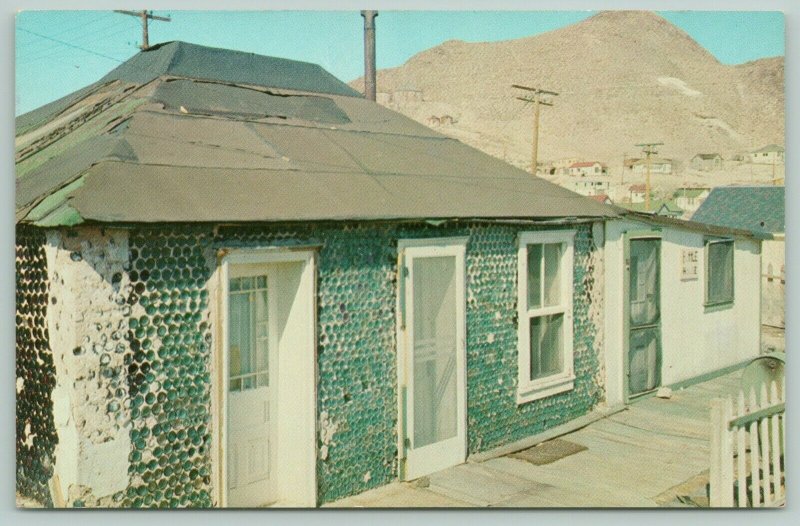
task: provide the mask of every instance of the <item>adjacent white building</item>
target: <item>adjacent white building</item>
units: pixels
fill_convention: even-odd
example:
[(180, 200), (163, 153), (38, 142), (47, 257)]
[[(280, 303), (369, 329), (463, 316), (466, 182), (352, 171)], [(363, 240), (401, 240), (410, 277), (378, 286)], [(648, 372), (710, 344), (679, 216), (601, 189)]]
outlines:
[(760, 351), (760, 322), (758, 297), (760, 293), (760, 241), (750, 233), (663, 217), (630, 215), (623, 219), (608, 221), (605, 227), (605, 284), (606, 392), (609, 405), (623, 404), (663, 386), (677, 387), (699, 377), (738, 366), (758, 355)]

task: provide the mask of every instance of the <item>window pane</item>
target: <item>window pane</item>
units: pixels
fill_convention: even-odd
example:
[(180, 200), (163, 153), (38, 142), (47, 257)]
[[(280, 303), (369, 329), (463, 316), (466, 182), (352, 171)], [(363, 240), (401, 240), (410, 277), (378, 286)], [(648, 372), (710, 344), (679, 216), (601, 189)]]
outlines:
[(547, 377), (562, 372), (563, 368), (563, 314), (530, 318), (530, 347), (531, 351), (530, 368), (530, 379), (534, 380)]
[(416, 258), (413, 261), (413, 423), (414, 447), (417, 448), (455, 436), (457, 432), (457, 400), (456, 377), (457, 335), (456, 299), (456, 260), (453, 256)]
[(543, 252), (541, 243), (534, 245), (528, 245), (528, 309), (537, 308), (542, 306), (541, 290), (542, 252)]
[(642, 393), (656, 388), (660, 383), (659, 375), (660, 367), (658, 360), (658, 344), (659, 328), (654, 328), (631, 330), (629, 343), (630, 347), (629, 351), (630, 361), (629, 389), (632, 394)]
[[(229, 336), (229, 377), (235, 377), (251, 372), (251, 358), (252, 352), (250, 298), (249, 293), (235, 293), (230, 295)], [(235, 385), (231, 383), (231, 390)]]
[(709, 244), (708, 249), (708, 285), (707, 298), (709, 303), (715, 303), (733, 301), (733, 242), (717, 242)]
[(544, 306), (551, 306), (559, 305), (561, 303), (560, 274), (560, 264), (562, 248), (562, 244), (546, 244), (544, 248)]
[(230, 279), (229, 316), (229, 390), (240, 391), (267, 385), (269, 348), (269, 330), (267, 286), (266, 275), (257, 277), (235, 278)]
[(658, 320), (660, 311), (659, 304), (659, 240), (651, 239), (638, 239), (630, 241), (630, 281), (629, 286), (630, 322), (632, 326), (637, 326), (653, 324)]

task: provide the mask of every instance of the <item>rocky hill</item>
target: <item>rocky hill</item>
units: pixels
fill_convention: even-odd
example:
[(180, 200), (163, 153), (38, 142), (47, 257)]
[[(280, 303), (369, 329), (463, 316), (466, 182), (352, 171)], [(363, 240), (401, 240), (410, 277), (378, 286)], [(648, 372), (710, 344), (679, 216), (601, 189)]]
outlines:
[[(647, 141), (665, 142), (661, 154), (685, 162), (696, 153), (718, 152), (726, 157), (771, 143), (784, 144), (784, 60), (780, 56), (733, 66), (722, 64), (684, 32), (655, 13), (635, 11), (602, 12), (579, 23), (536, 36), (508, 41), (476, 43), (449, 41), (415, 55), (401, 67), (379, 70), (377, 82), (380, 102), (479, 149), (523, 167), (529, 167), (532, 107), (514, 98), (522, 94), (510, 84), (532, 85), (558, 92), (553, 107), (541, 108), (540, 161), (572, 157), (602, 160), (613, 166), (622, 164), (622, 156), (639, 154), (634, 144)], [(355, 79), (350, 85), (362, 91), (363, 79)]]

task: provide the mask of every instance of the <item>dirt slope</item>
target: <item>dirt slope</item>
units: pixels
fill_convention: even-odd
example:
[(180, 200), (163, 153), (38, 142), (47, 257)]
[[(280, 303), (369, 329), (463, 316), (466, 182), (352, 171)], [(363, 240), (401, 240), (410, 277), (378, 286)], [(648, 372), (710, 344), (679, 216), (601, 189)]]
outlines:
[[(532, 37), (501, 42), (479, 43), (449, 41), (415, 55), (400, 67), (378, 71), (379, 102), (489, 153), (525, 168), (530, 163), (531, 108), (514, 98), (521, 93), (511, 88), (512, 83), (532, 85), (560, 92), (553, 107), (542, 108), (539, 161), (573, 157), (602, 160), (613, 166), (621, 163), (623, 154), (637, 155), (636, 142), (663, 141), (662, 155), (686, 162), (697, 152), (718, 152), (726, 157), (771, 143), (784, 143), (784, 62), (781, 56), (734, 66), (724, 65), (681, 30), (654, 13), (635, 11), (602, 12), (577, 24)], [(432, 117), (451, 116), (454, 122), (439, 124)], [(350, 82), (355, 89), (363, 90), (362, 78)]]

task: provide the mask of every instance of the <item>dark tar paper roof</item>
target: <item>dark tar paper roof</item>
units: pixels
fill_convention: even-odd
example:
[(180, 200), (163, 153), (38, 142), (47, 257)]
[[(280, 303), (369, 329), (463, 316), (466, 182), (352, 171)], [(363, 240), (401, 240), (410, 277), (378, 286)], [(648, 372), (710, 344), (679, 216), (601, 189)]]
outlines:
[(16, 153), (17, 180), (16, 221), (46, 226), (72, 225), (87, 222), (116, 223), (193, 222), (271, 222), (275, 221), (485, 218), (526, 219), (616, 217), (619, 211), (529, 174), (368, 100), (317, 65), (172, 41), (141, 52), (92, 85), (17, 118)]

